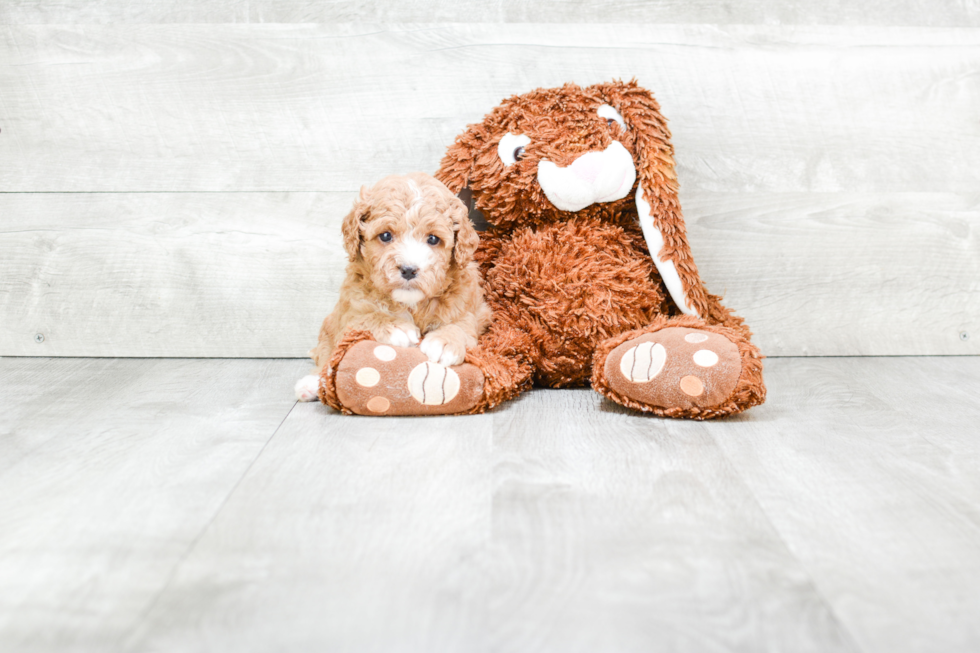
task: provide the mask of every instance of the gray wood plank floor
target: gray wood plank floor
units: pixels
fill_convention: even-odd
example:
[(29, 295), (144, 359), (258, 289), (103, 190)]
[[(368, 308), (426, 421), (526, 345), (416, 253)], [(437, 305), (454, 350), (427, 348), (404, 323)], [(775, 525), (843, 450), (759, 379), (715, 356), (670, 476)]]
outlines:
[(737, 418), (709, 423), (667, 421), (631, 414), (587, 390), (536, 391), (486, 416), (415, 419), (348, 418), (317, 404), (294, 404), (291, 382), (308, 368), (302, 360), (0, 359), (0, 647), (2, 651), (811, 651), (972, 651), (980, 647), (980, 357), (771, 359), (767, 363), (769, 403)]

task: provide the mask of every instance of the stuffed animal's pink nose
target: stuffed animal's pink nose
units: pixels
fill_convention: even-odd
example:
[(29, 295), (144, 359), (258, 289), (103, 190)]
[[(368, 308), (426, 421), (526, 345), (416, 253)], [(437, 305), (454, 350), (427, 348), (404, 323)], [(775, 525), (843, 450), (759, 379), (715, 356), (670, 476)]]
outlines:
[(601, 161), (600, 153), (595, 152), (591, 152), (579, 157), (573, 162), (570, 168), (577, 176), (591, 183), (595, 181), (601, 170)]

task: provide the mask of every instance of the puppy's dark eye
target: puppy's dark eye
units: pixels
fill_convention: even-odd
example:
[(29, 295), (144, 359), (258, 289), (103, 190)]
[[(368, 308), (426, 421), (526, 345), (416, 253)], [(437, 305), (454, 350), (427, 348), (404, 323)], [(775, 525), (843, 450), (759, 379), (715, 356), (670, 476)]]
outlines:
[(382, 242), (387, 243), (392, 241), (394, 235), (387, 231), (380, 234), (377, 238)]
[(522, 159), (524, 155), (525, 149), (523, 146), (519, 146), (514, 150), (513, 155), (516, 162)]
[(437, 236), (433, 235), (429, 235), (426, 242), (431, 246), (433, 246), (437, 245), (441, 242), (439, 238)]

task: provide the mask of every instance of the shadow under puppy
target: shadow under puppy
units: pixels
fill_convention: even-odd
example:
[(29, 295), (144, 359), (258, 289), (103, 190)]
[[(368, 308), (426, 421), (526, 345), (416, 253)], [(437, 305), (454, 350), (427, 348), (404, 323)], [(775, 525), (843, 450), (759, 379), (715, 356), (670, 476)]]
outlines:
[[(473, 258), (480, 240), (468, 217), (467, 207), (438, 180), (423, 173), (387, 176), (370, 189), (362, 187), (359, 198), (342, 224), (343, 241), (349, 260), (337, 305), (321, 326), (318, 345), (310, 352), (318, 371), (299, 380), (295, 387), (297, 399), (308, 402), (318, 397), (321, 375), (329, 370), (330, 358), (346, 333), (368, 331), (376, 342), (395, 347), (416, 347), (430, 361), (441, 366), (458, 366), (490, 323), (490, 310), (484, 300), (478, 268)], [(394, 350), (375, 348), (383, 358), (396, 356)], [(377, 370), (366, 376), (376, 384)]]

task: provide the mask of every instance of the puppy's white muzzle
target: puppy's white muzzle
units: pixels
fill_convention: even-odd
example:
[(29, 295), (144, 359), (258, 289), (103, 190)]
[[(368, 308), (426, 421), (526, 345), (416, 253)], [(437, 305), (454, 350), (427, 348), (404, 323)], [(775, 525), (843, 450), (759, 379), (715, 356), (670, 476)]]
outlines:
[[(394, 300), (404, 305), (413, 306), (417, 304), (425, 297), (425, 293), (416, 286), (419, 276), (424, 276), (432, 264), (434, 259), (431, 247), (425, 243), (413, 237), (408, 237), (399, 241), (396, 245), (396, 262), (398, 267), (396, 271), (397, 276), (391, 279), (392, 284), (403, 286), (392, 290), (392, 296)], [(418, 276), (409, 278), (405, 276), (399, 271), (406, 267), (415, 268)]]
[(610, 202), (626, 197), (635, 182), (636, 172), (632, 156), (620, 142), (614, 141), (605, 150), (588, 152), (577, 159), (568, 167), (562, 168), (547, 160), (541, 160), (538, 165), (538, 181), (549, 201), (558, 209), (573, 212), (578, 211), (594, 203)]

